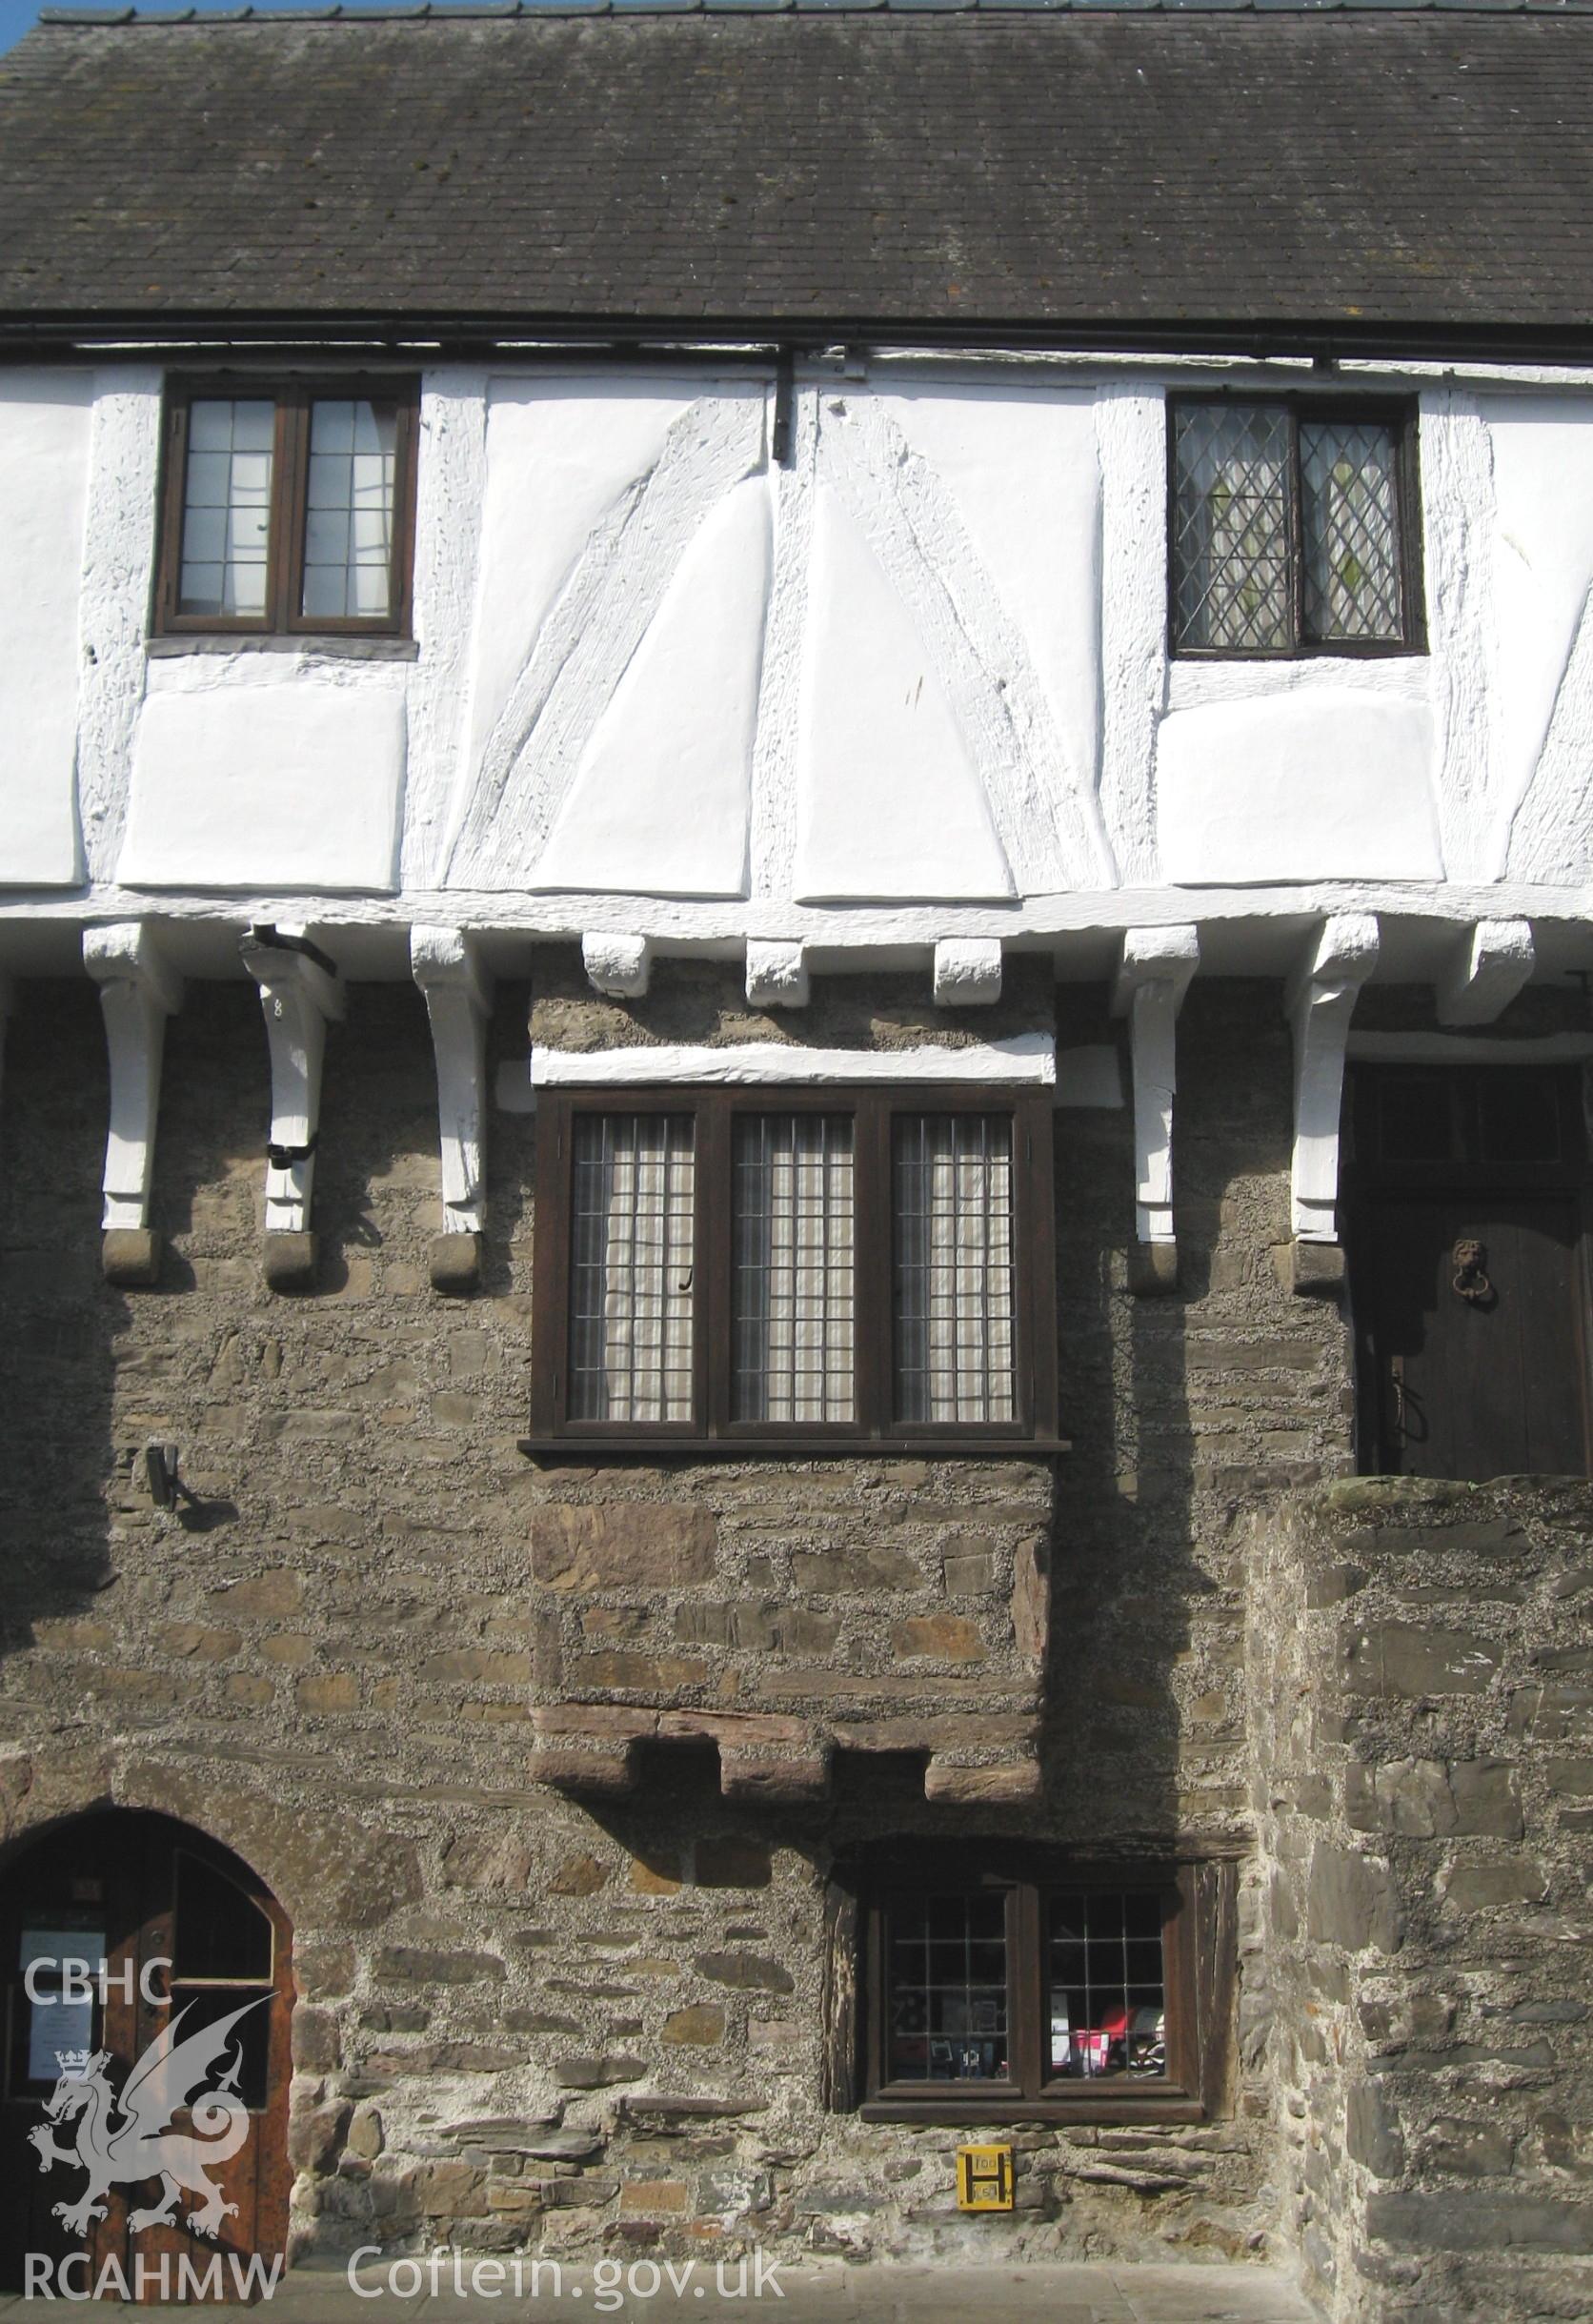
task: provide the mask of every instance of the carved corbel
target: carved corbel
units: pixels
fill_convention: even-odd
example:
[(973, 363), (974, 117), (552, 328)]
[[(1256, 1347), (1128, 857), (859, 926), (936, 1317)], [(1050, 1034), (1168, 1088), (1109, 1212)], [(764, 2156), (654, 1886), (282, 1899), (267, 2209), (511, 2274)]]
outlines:
[(1002, 948), (998, 940), (938, 940), (934, 951), (933, 996), (938, 1006), (991, 1005), (999, 1000), (1002, 983)]
[(143, 920), (89, 928), (82, 939), (85, 968), (98, 985), (109, 1052), (110, 1115), (103, 1177), (102, 1265), (107, 1280), (121, 1286), (152, 1285), (159, 1274), (160, 1240), (148, 1223), (166, 1021), (182, 1005), (183, 981), (161, 953), (152, 929)]
[(652, 967), (652, 947), (650, 940), (637, 935), (593, 932), (582, 937), (583, 966), (589, 980), (596, 991), (616, 998), (639, 998), (647, 994)]
[[(1346, 1041), (1360, 990), (1376, 966), (1379, 947), (1378, 919), (1369, 914), (1330, 917), (1320, 928), (1285, 988), (1285, 1011), (1294, 1037), (1294, 1130), (1291, 1191), (1292, 1231), (1301, 1243), (1336, 1243), (1340, 1126)], [(1336, 1283), (1341, 1270), (1294, 1267), (1294, 1281), (1302, 1288)]]
[(313, 1286), (316, 1243), (310, 1224), (326, 1023), (344, 1015), (344, 995), (334, 963), (309, 940), (302, 927), (278, 925), (252, 927), (240, 947), (246, 968), (259, 987), (269, 1044), (272, 1081), (272, 1108), (266, 1189), (265, 1274), (272, 1289), (302, 1289)]
[(1176, 1080), (1176, 1021), (1200, 959), (1198, 928), (1191, 924), (1125, 931), (1112, 999), (1112, 1014), (1128, 1021), (1132, 1062), (1136, 1184), (1136, 1246), (1130, 1257), (1130, 1283), (1136, 1291), (1156, 1292), (1177, 1287), (1178, 1257), (1173, 1209), (1172, 1139)]
[(491, 1005), (491, 984), (474, 940), (455, 928), (417, 925), (411, 930), (411, 970), (427, 1004), (434, 1050), (438, 1090), (443, 1233), (433, 1241), (430, 1276), (434, 1289), (454, 1295), (472, 1292), (479, 1283), (482, 1218), (486, 1026)]
[(810, 1002), (810, 976), (804, 948), (800, 942), (749, 939), (746, 949), (745, 984), (748, 1002), (756, 1007), (804, 1007)]
[(1437, 1011), (1440, 1022), (1449, 1027), (1493, 1022), (1531, 979), (1535, 963), (1535, 947), (1530, 922), (1524, 919), (1478, 921), (1462, 941), (1437, 987)]

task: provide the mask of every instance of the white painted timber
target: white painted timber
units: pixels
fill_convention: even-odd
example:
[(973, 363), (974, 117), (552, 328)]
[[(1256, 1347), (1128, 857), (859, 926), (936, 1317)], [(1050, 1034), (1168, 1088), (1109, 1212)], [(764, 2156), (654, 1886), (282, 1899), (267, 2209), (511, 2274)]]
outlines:
[(1175, 1243), (1172, 1150), (1176, 1091), (1176, 1020), (1200, 959), (1199, 929), (1189, 924), (1126, 932), (1113, 991), (1113, 1014), (1127, 1017), (1130, 1034), (1134, 1105), (1137, 1237), (1142, 1243)]
[(433, 1037), (437, 1077), (443, 1223), (445, 1233), (476, 1233), (481, 1230), (484, 1177), (484, 1101), (486, 1027), (491, 1005), (491, 979), (484, 971), (475, 940), (459, 929), (418, 925), (411, 930), (412, 973), (425, 999)]
[(241, 946), (243, 963), (259, 987), (268, 1039), (272, 1084), (272, 1111), (268, 1156), (265, 1228), (267, 1232), (301, 1232), (309, 1229), (318, 1126), (326, 1022), (343, 1017), (344, 1001), (340, 981), (303, 953), (290, 948), (292, 940), (304, 938), (304, 928), (279, 924), (273, 934), (291, 943), (268, 940), (264, 930), (252, 930)]
[(648, 991), (654, 956), (649, 939), (638, 935), (615, 932), (589, 932), (582, 940), (583, 967), (595, 990), (617, 998), (639, 998)]
[(888, 1051), (807, 1047), (795, 1043), (758, 1041), (712, 1045), (658, 1045), (591, 1053), (536, 1048), (530, 1061), (534, 1086), (634, 1086), (647, 1084), (821, 1084), (863, 1081), (1053, 1084), (1057, 1071), (1052, 1037), (1033, 1032), (994, 1042), (958, 1046), (915, 1045)]
[(405, 757), (405, 700), (385, 671), (363, 668), (359, 676), (381, 683), (352, 685), (310, 677), (154, 693), (146, 697), (137, 724), (129, 824), (118, 871), (120, 882), (133, 887), (214, 889), (391, 890), (395, 886), (399, 813)]
[(145, 689), (148, 665), (146, 634), (153, 584), (164, 374), (153, 365), (111, 365), (96, 373), (81, 620), (76, 751), (78, 811), (87, 873), (97, 888), (114, 881), (125, 835), (134, 730)]
[(992, 1005), (999, 1000), (1002, 982), (1002, 947), (998, 940), (945, 939), (936, 945), (933, 971), (933, 991), (936, 1003), (940, 1006)]
[(746, 949), (745, 986), (749, 1004), (761, 1007), (806, 1007), (811, 996), (811, 981), (805, 950), (799, 942), (751, 939)]
[(72, 885), (80, 872), (74, 778), (77, 717), (79, 613), (85, 568), (84, 540), (91, 429), (91, 379), (78, 373), (31, 369), (6, 373), (0, 435), (0, 508), (4, 513), (5, 546), (0, 571), (0, 885), (22, 888)]
[(1316, 932), (1285, 989), (1285, 1012), (1293, 1032), (1295, 1112), (1291, 1182), (1292, 1226), (1297, 1239), (1315, 1242), (1336, 1242), (1340, 1132), (1344, 1061), (1350, 1022), (1361, 988), (1377, 964), (1380, 939), (1377, 919), (1370, 915), (1341, 915), (1329, 919)]
[(110, 1113), (103, 1180), (102, 1225), (107, 1230), (148, 1226), (166, 1021), (182, 1004), (183, 980), (162, 956), (155, 934), (147, 922), (135, 921), (92, 927), (84, 933), (84, 966), (98, 984), (109, 1052)]
[(1449, 970), (1437, 988), (1437, 1004), (1440, 1022), (1446, 1025), (1471, 1025), (1492, 1022), (1529, 981), (1536, 960), (1531, 923), (1522, 919), (1479, 921), (1458, 949)]
[(1442, 878), (1433, 793), (1434, 734), (1426, 706), (1366, 687), (1280, 693), (1171, 713), (1159, 726), (1156, 775), (1162, 869), (1168, 879), (1188, 885), (1325, 879), (1437, 880)]

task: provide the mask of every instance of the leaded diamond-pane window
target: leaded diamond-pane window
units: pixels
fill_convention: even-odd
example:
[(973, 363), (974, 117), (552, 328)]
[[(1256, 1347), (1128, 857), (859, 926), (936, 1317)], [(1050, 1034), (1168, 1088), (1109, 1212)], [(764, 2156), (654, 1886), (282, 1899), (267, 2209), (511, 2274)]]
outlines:
[(1291, 593), (1288, 511), (1289, 421), (1285, 410), (1264, 406), (1200, 404), (1176, 413), (1175, 592), (1177, 638), (1180, 645), (1228, 652), (1287, 651), (1291, 641)]
[(1401, 577), (1396, 444), (1387, 425), (1302, 419), (1300, 427), (1306, 630), (1321, 639), (1399, 639), (1402, 634)]
[(1402, 413), (1204, 397), (1172, 406), (1171, 629), (1174, 651), (1240, 656), (1409, 650), (1416, 641), (1411, 570), (1414, 547), (1403, 532), (1410, 427)]

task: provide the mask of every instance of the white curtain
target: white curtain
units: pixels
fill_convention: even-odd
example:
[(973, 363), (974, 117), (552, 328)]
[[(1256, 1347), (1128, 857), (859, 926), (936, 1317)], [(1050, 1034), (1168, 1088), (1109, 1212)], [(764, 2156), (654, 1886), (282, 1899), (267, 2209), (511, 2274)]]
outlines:
[(736, 1124), (733, 1310), (735, 1418), (792, 1423), (847, 1422), (855, 1413), (853, 1125), (846, 1116), (799, 1115), (743, 1117)]
[(913, 1118), (898, 1124), (895, 1187), (898, 1235), (896, 1363), (899, 1417), (919, 1422), (1004, 1422), (1015, 1418), (1011, 1122), (999, 1116), (942, 1115)]
[(572, 1259), (572, 1417), (623, 1422), (685, 1421), (693, 1417), (693, 1303), (695, 1162), (692, 1121), (678, 1115), (578, 1116), (575, 1124)]

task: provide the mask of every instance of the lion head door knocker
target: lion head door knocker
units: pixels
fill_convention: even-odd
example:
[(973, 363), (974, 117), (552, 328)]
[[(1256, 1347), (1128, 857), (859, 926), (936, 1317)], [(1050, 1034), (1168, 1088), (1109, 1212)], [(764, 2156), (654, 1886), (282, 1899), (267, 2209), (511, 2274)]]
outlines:
[(1451, 1256), (1454, 1270), (1453, 1289), (1460, 1297), (1475, 1305), (1492, 1304), (1496, 1295), (1484, 1269), (1485, 1246), (1481, 1240), (1462, 1238), (1455, 1243)]

